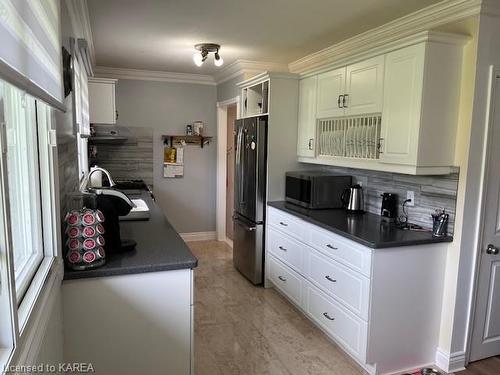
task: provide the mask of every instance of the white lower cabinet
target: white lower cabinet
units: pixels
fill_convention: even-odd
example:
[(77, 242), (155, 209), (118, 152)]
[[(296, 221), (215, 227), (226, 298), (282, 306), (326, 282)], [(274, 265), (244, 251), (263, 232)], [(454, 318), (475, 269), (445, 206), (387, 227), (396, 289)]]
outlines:
[[(433, 364), (437, 347), (443, 288), (443, 277), (446, 254), (446, 244), (434, 244), (376, 249), (372, 249), (317, 226), (289, 213), (269, 206), (268, 211), (268, 221), (266, 247), (267, 281), (299, 308), (306, 316), (349, 354), (370, 374), (387, 374), (409, 372), (425, 365)], [(300, 239), (296, 234), (300, 227)]]
[(309, 317), (320, 326), (354, 356), (364, 363), (366, 357), (367, 335), (367, 323), (343, 307), (327, 296), (309, 282), (305, 282), (304, 310)]
[(322, 289), (331, 296), (339, 300), (348, 308), (365, 320), (367, 320), (368, 316), (370, 284), (370, 279), (362, 275), (351, 270), (337, 262), (330, 260), (321, 254), (312, 249), (307, 252), (306, 271), (305, 275), (311, 283)]
[(302, 305), (302, 284), (301, 277), (292, 270), (271, 255), (268, 260), (269, 264), (269, 277), (275, 286), (287, 295), (294, 303), (298, 305)]

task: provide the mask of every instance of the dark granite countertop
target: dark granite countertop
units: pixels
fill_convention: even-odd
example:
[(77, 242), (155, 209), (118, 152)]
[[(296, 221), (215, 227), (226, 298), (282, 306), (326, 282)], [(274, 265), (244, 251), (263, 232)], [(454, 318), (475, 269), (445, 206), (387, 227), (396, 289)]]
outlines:
[(431, 232), (414, 231), (399, 229), (396, 225), (383, 222), (381, 216), (370, 213), (358, 214), (349, 214), (343, 209), (310, 210), (282, 201), (269, 202), (268, 205), (293, 215), (303, 220), (321, 227), (332, 232), (371, 248), (385, 248), (427, 244), (445, 242), (451, 242), (454, 238), (450, 236), (442, 237), (433, 237)]
[(122, 238), (132, 239), (138, 242), (135, 250), (121, 254), (107, 255), (105, 265), (98, 268), (81, 271), (76, 271), (65, 268), (64, 280), (142, 273), (195, 268), (197, 264), (197, 259), (191, 252), (186, 244), (165, 217), (159, 206), (153, 201), (149, 192), (145, 191), (138, 195), (130, 195), (130, 198), (140, 198), (145, 200), (150, 210), (151, 219), (142, 221), (120, 221), (120, 230)]

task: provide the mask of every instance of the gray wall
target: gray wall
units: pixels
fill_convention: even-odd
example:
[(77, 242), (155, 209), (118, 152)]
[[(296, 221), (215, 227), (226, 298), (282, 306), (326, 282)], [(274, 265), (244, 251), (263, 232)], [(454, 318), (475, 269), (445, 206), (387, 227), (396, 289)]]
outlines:
[(243, 74), (217, 85), (217, 101), (219, 102), (227, 100), (235, 97), (239, 95), (239, 90), (236, 86), (236, 84), (244, 80), (245, 78)]
[(216, 169), (216, 140), (203, 148), (191, 145), (186, 147), (184, 157), (184, 177), (177, 179), (163, 178), (163, 145), (161, 136), (165, 134), (185, 134), (185, 124), (198, 120), (205, 122), (204, 134), (216, 136), (216, 107), (217, 95), (216, 86), (192, 84), (133, 80), (120, 79), (116, 85), (116, 103), (119, 114), (118, 124), (130, 127), (148, 127), (153, 129), (153, 179), (154, 191), (157, 201), (176, 230), (181, 233), (215, 231)]

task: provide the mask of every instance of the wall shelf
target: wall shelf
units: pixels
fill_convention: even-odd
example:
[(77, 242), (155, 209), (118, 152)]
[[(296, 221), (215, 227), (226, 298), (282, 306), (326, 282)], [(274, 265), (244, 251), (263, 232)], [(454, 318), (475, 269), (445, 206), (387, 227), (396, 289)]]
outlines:
[(176, 143), (179, 144), (183, 141), (188, 145), (190, 144), (195, 145), (199, 145), (202, 149), (205, 145), (209, 144), (213, 137), (197, 135), (162, 135), (162, 139), (172, 145)]

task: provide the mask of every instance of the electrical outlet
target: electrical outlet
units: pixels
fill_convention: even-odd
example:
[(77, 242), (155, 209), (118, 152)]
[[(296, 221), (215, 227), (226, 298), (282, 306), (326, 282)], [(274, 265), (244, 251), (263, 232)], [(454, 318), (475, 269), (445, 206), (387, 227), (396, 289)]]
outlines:
[(407, 191), (407, 193), (406, 200), (412, 200), (405, 205), (409, 206), (414, 206), (415, 204), (415, 196), (414, 191)]

